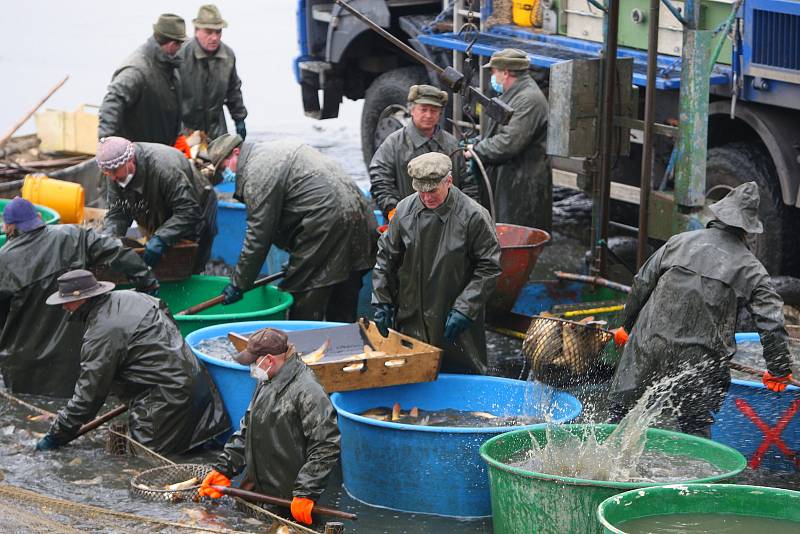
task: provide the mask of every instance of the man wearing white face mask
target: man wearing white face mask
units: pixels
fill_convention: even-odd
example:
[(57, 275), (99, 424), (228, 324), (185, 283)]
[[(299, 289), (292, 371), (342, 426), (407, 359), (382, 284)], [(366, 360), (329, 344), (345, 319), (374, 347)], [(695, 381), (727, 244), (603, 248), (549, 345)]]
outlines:
[(148, 238), (143, 258), (149, 266), (154, 267), (168, 248), (182, 239), (197, 241), (199, 246), (195, 261), (194, 272), (201, 273), (207, 261), (216, 230), (216, 196), (211, 185), (179, 150), (162, 144), (138, 142), (134, 143), (121, 137), (100, 138), (95, 156), (101, 171), (109, 179), (107, 195), (109, 209), (104, 220), (104, 233), (118, 237), (124, 236), (134, 220)]
[(292, 500), (291, 513), (294, 519), (311, 525), (313, 508), (326, 486), (327, 480), (338, 459), (340, 448), (340, 436), (334, 410), (327, 395), (314, 374), (294, 352), (294, 347), (289, 341), (285, 331), (265, 327), (251, 335), (245, 350), (235, 356), (238, 363), (251, 366), (251, 373), (258, 381), (253, 397), (240, 425), (240, 429), (230, 437), (224, 449), (203, 482), (198, 495), (217, 499), (223, 495), (211, 486), (217, 485), (230, 486), (232, 477), (246, 469), (250, 480), (254, 482), (256, 491)]
[(550, 162), (546, 152), (548, 109), (547, 100), (529, 73), (530, 62), (526, 53), (515, 49), (504, 49), (493, 54), (490, 62), (483, 68), (490, 68), (492, 73), (492, 87), (515, 112), (508, 124), (502, 125), (489, 118), (482, 140), (466, 148), (465, 157), (470, 158), (473, 152), (478, 155), (484, 164), (493, 189), (496, 212), (496, 222), (514, 224), (550, 230), (552, 221), (552, 182)]

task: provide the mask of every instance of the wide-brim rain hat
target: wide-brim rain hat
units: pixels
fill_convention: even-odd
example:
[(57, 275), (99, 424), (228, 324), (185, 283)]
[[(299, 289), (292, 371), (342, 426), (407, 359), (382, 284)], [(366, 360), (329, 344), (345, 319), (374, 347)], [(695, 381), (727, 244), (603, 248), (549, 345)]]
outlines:
[(722, 199), (708, 207), (715, 218), (728, 226), (739, 228), (751, 234), (758, 234), (763, 233), (763, 225), (758, 216), (760, 197), (758, 186), (755, 181), (751, 181), (740, 185), (732, 190)]
[(115, 286), (113, 282), (97, 281), (95, 277), (90, 271), (84, 270), (73, 270), (62, 275), (57, 279), (58, 287), (58, 291), (50, 295), (46, 300), (46, 304), (51, 305), (57, 305), (98, 296), (113, 290)]

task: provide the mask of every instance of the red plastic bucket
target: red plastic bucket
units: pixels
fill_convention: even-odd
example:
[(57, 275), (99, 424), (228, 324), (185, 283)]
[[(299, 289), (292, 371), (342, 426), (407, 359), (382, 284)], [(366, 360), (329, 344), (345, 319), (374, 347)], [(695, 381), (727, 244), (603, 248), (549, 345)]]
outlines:
[(550, 239), (549, 233), (543, 230), (518, 225), (498, 223), (496, 227), (497, 234), (501, 249), (501, 256), (500, 261), (502, 272), (498, 280), (497, 287), (487, 306), (488, 312), (495, 314), (507, 313), (511, 311), (522, 288), (527, 281), (545, 245)]

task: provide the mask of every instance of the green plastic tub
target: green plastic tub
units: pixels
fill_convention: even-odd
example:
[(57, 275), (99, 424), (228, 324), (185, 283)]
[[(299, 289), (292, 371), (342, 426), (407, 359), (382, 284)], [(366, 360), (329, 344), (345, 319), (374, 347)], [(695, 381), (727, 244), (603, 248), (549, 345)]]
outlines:
[[(55, 210), (41, 205), (35, 205), (37, 211), (41, 214), (43, 221), (47, 224), (58, 224), (60, 221), (60, 216)], [(1, 215), (6, 206), (12, 199), (0, 199), (0, 213)], [(7, 237), (0, 227), (0, 247), (4, 245), (7, 241)]]
[(732, 514), (754, 517), (797, 522), (797, 531), (800, 532), (800, 492), (767, 487), (727, 484), (677, 484), (630, 491), (610, 497), (601, 503), (597, 510), (597, 516), (606, 533), (622, 534), (626, 532), (615, 526), (625, 521), (648, 517), (678, 514), (704, 514), (709, 513)]
[(246, 321), (279, 320), (285, 319), (286, 312), (293, 302), (293, 297), (289, 294), (269, 285), (256, 288), (244, 293), (243, 299), (231, 305), (216, 305), (196, 315), (174, 315), (183, 310), (220, 295), (229, 281), (228, 277), (195, 275), (183, 281), (161, 283), (159, 297), (167, 303), (177, 322), (181, 332), (184, 336), (200, 328), (220, 324)]
[[(603, 528), (597, 519), (596, 512), (598, 505), (609, 497), (629, 490), (659, 485), (650, 483), (595, 481), (538, 473), (511, 466), (505, 463), (523, 451), (530, 450), (534, 438), (540, 447), (546, 443), (546, 425), (539, 425), (529, 430), (519, 430), (493, 437), (481, 446), (480, 454), (489, 467), (489, 474), (494, 534), (512, 534), (527, 532), (540, 534), (551, 533), (603, 533)], [(719, 475), (686, 482), (714, 482), (735, 476), (746, 468), (746, 459), (737, 451), (727, 446), (702, 438), (659, 429), (648, 429), (645, 448), (658, 450), (669, 454), (690, 456), (708, 461), (724, 472)], [(568, 425), (560, 427), (581, 438), (592, 430), (601, 442), (610, 435), (617, 425)]]

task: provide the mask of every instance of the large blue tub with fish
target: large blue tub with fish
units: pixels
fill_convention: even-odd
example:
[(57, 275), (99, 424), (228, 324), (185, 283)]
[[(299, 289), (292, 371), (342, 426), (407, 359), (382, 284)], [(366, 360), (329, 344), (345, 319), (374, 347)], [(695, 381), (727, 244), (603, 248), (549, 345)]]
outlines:
[[(791, 385), (781, 394), (766, 389), (756, 377), (752, 380), (733, 379), (729, 391), (712, 427), (712, 439), (735, 448), (745, 456), (751, 469), (766, 469), (778, 471), (800, 471), (800, 393), (800, 388)], [(736, 333), (737, 348), (741, 351), (760, 346), (760, 339), (757, 333)], [(747, 363), (753, 367), (764, 369), (766, 365), (763, 359)]]
[(239, 429), (241, 419), (244, 415), (255, 390), (256, 380), (250, 376), (249, 366), (245, 366), (232, 361), (225, 360), (208, 355), (198, 348), (203, 341), (226, 336), (231, 332), (239, 334), (249, 334), (257, 330), (268, 327), (277, 328), (287, 331), (306, 330), (338, 326), (344, 324), (335, 322), (297, 321), (254, 321), (222, 324), (202, 328), (190, 333), (186, 337), (186, 342), (199, 359), (204, 362), (220, 394), (234, 431)]
[[(440, 374), (437, 381), (336, 393), (330, 397), (339, 416), (338, 422), (341, 433), (341, 456), (344, 485), (351, 496), (370, 505), (404, 511), (460, 517), (483, 517), (491, 514), (489, 482), (486, 467), (479, 455), (479, 447), (490, 438), (501, 433), (528, 427), (549, 418), (557, 422), (571, 421), (581, 413), (582, 405), (575, 397), (538, 383), (484, 376)], [(486, 424), (479, 426), (424, 426), (414, 423), (410, 413), (414, 408), (423, 412), (440, 412), (446, 409), (478, 413), (471, 416), (486, 419)], [(376, 408), (395, 409), (386, 422), (362, 414), (374, 414)], [(508, 426), (489, 426), (493, 417), (503, 418), (494, 422)]]

